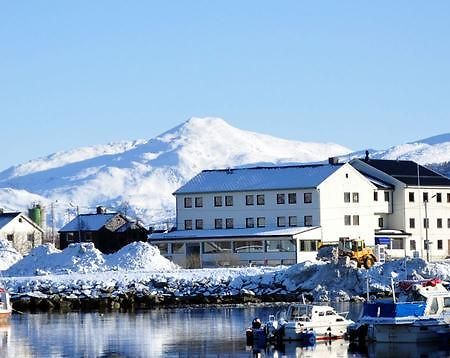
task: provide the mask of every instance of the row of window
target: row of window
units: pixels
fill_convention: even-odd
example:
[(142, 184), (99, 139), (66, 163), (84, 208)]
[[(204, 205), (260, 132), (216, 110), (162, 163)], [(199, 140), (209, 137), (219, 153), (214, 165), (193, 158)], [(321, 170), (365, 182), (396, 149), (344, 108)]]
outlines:
[[(437, 193), (433, 195), (432, 198), (435, 197), (437, 203), (441, 203), (442, 201), (442, 193)], [(427, 192), (423, 192), (422, 195), (423, 202), (428, 202), (429, 200), (429, 193)], [(415, 200), (415, 193), (413, 192), (409, 192), (409, 202), (414, 202)], [(450, 203), (450, 193), (447, 193), (446, 195), (447, 203)]]
[[(298, 226), (298, 216), (278, 216), (277, 219), (277, 227), (294, 227)], [(266, 226), (266, 217), (247, 217), (245, 220), (245, 228), (253, 228), (255, 227), (262, 228)], [(214, 218), (214, 229), (224, 229), (224, 223), (226, 229), (234, 229), (234, 218)], [(195, 219), (195, 221), (191, 219), (185, 219), (184, 222), (184, 230), (192, 230), (195, 223), (195, 229), (200, 230), (204, 229), (204, 219)], [(312, 226), (312, 215), (308, 215), (303, 217), (303, 226)]]
[[(288, 203), (289, 204), (297, 204), (297, 193), (288, 193), (287, 195), (284, 193), (278, 193), (276, 196), (276, 203), (280, 205)], [(265, 194), (260, 194), (254, 195), (250, 194), (245, 196), (245, 205), (247, 206), (260, 205), (265, 205)], [(233, 195), (227, 195), (223, 196), (214, 196), (214, 207), (230, 206), (234, 206), (234, 200)], [(199, 196), (200, 197), (184, 197), (184, 208), (203, 207), (203, 197)], [(303, 198), (303, 203), (307, 204), (312, 203), (312, 193), (304, 193)]]
[[(443, 219), (441, 218), (437, 218), (436, 221), (436, 228), (443, 228)], [(430, 228), (430, 219), (428, 218), (424, 218), (423, 221), (423, 227), (426, 228)], [(409, 221), (409, 227), (413, 229), (414, 228), (416, 227), (416, 223), (415, 218), (410, 218)], [(447, 228), (449, 228), (450, 230), (450, 218), (447, 218)]]
[[(238, 253), (291, 252), (296, 252), (296, 247), (295, 240), (291, 239), (292, 240), (258, 240), (236, 241), (210, 241), (201, 243), (201, 252), (204, 254), (219, 254)], [(173, 254), (185, 254), (185, 243), (158, 243), (157, 245), (162, 255)], [(301, 252), (306, 252), (317, 251), (321, 244), (321, 240), (301, 240), (298, 250)]]
[[(353, 203), (358, 203), (359, 201), (359, 193), (357, 192), (344, 192), (344, 202), (346, 203), (355, 202)], [(384, 191), (384, 201), (389, 202), (390, 200), (390, 192), (388, 191)], [(378, 192), (376, 191), (374, 191), (374, 195), (373, 197), (374, 201), (378, 201)]]
[[(400, 249), (404, 250), (405, 248), (405, 240), (402, 238), (393, 238), (388, 245), (387, 249)], [(413, 251), (417, 250), (416, 240), (410, 240), (409, 243), (409, 250)], [(436, 240), (437, 246), (437, 250), (443, 250), (443, 240), (441, 239)], [(426, 250), (428, 249), (427, 245), (428, 246), (426, 242), (424, 242), (424, 249)]]

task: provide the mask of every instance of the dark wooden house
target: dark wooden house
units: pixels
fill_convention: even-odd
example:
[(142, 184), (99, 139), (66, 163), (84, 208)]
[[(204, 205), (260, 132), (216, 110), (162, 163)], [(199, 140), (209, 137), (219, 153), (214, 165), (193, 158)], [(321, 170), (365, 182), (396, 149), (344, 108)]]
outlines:
[(132, 242), (139, 241), (147, 241), (148, 230), (138, 222), (120, 213), (114, 212), (108, 212), (102, 207), (98, 207), (96, 214), (81, 214), (67, 224), (59, 230), (60, 242), (60, 248), (63, 249), (72, 243), (83, 242), (92, 242), (98, 250), (106, 254), (115, 252)]

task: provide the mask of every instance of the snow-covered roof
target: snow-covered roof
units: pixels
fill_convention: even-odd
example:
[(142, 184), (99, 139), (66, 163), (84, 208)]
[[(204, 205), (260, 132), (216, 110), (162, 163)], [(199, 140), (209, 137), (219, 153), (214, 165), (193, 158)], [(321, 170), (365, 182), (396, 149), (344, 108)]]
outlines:
[(176, 191), (174, 194), (182, 194), (206, 192), (228, 192), (237, 191), (290, 189), (313, 188), (317, 187), (320, 183), (341, 167), (342, 165), (318, 164), (316, 165), (306, 165), (284, 166), (241, 168), (235, 169), (205, 170), (197, 175)]
[(311, 227), (300, 227), (278, 228), (250, 228), (228, 229), (193, 230), (177, 230), (165, 233), (154, 233), (149, 235), (149, 241), (160, 240), (194, 239), (213, 238), (251, 237), (260, 237), (293, 236), (308, 231), (319, 228), (316, 225)]
[(108, 222), (114, 217), (119, 214), (115, 213), (106, 213), (104, 214), (81, 214), (77, 217), (71, 221), (59, 230), (59, 232), (74, 232), (78, 230), (87, 231), (97, 231), (103, 227)]
[(16, 217), (21, 214), (19, 213), (21, 212), (15, 212), (11, 213), (4, 213), (0, 214), (0, 229), (7, 225), (10, 222)]
[(393, 189), (393, 186), (381, 180), (369, 175), (365, 173), (360, 173), (374, 185), (379, 189)]

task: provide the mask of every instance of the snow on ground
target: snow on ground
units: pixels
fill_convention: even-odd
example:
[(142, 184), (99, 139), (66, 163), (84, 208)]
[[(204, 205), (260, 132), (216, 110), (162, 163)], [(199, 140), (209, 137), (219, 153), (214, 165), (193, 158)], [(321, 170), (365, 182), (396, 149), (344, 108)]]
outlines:
[(47, 244), (34, 248), (29, 254), (6, 270), (3, 274), (5, 276), (27, 276), (56, 275), (74, 273), (91, 273), (122, 270), (123, 271), (133, 271), (138, 270), (145, 271), (149, 270), (158, 271), (173, 270), (178, 267), (162, 256), (157, 248), (150, 245), (144, 242), (134, 242), (124, 247), (116, 253), (108, 255), (103, 254), (91, 243), (72, 244), (62, 251), (55, 248), (54, 244)]
[(18, 261), (22, 259), (22, 255), (16, 250), (14, 249), (9, 241), (4, 239), (0, 239), (0, 271), (7, 269)]
[(396, 260), (376, 265), (369, 270), (359, 269), (351, 265), (321, 261), (309, 261), (291, 266), (219, 268), (203, 269), (182, 269), (163, 257), (157, 248), (142, 242), (136, 242), (126, 246), (114, 254), (104, 255), (90, 243), (74, 244), (61, 251), (48, 244), (36, 248), (28, 255), (3, 272), (5, 284), (13, 295), (26, 295), (38, 297), (46, 297), (55, 293), (71, 298), (80, 298), (85, 297), (98, 298), (105, 294), (120, 295), (126, 293), (149, 295), (193, 296), (230, 296), (242, 294), (264, 296), (276, 294), (283, 295), (309, 293), (315, 301), (345, 301), (366, 295), (367, 278), (371, 294), (380, 292), (389, 293), (391, 289), (391, 280), (432, 278), (437, 277), (450, 282), (450, 260), (428, 263), (421, 259)]

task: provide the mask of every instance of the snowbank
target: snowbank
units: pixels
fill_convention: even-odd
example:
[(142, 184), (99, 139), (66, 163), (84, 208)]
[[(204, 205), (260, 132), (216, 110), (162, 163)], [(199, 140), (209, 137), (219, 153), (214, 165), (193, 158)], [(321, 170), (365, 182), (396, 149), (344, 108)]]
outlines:
[(110, 271), (137, 271), (135, 270), (146, 271), (150, 270), (157, 271), (177, 270), (177, 266), (162, 256), (158, 249), (145, 242), (134, 242), (124, 247), (116, 253), (108, 255), (103, 254), (91, 243), (81, 243), (72, 244), (62, 251), (55, 248), (53, 244), (45, 244), (34, 249), (25, 257), (21, 260), (17, 262), (4, 272), (4, 276), (24, 276), (59, 275), (73, 273), (81, 273), (83, 274)]
[(9, 241), (4, 239), (0, 239), (0, 271), (5, 270), (7, 269), (18, 261), (22, 259), (22, 255), (16, 250), (13, 247)]

